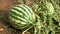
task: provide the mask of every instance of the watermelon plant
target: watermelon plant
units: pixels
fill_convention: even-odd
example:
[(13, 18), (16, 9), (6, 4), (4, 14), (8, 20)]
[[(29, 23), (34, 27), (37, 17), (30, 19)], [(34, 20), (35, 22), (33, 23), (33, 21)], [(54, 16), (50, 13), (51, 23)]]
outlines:
[[(39, 3), (37, 3), (34, 5), (33, 6), (34, 9), (37, 9), (35, 11), (37, 15), (37, 11), (39, 13), (37, 17), (38, 22), (37, 23), (34, 29), (35, 29), (34, 32), (34, 34), (55, 34), (57, 26), (53, 23), (55, 23), (53, 19), (53, 18), (55, 11), (54, 7), (53, 7), (52, 3), (48, 2), (43, 2), (43, 4), (42, 2), (40, 6)], [(36, 6), (36, 4), (37, 4), (37, 5)]]
[[(56, 34), (56, 32), (58, 32), (58, 31), (60, 32), (59, 30), (60, 30), (60, 12), (59, 11), (60, 11), (60, 8), (59, 8), (60, 6), (59, 5), (60, 5), (60, 2), (59, 5), (57, 4), (59, 1), (56, 0), (36, 0), (40, 2), (36, 2), (34, 3), (34, 2), (32, 2), (34, 4), (29, 7), (27, 5), (28, 5), (26, 2), (28, 2), (28, 0), (26, 0), (24, 1), (24, 0), (21, 0), (22, 1), (20, 5), (16, 5), (16, 6), (14, 6), (11, 8), (10, 12), (9, 11), (8, 18), (12, 26), (15, 27), (16, 29), (25, 29), (25, 31), (24, 30), (22, 34), (25, 34), (25, 32), (27, 32), (30, 28), (35, 27), (33, 28), (33, 33), (32, 34)], [(24, 4), (24, 3), (27, 4), (27, 5), (21, 5), (21, 4)], [(33, 8), (31, 9), (31, 8)], [(20, 1), (20, 0), (19, 0)], [(31, 7), (31, 8), (30, 7)], [(32, 30), (31, 31), (32, 31)]]

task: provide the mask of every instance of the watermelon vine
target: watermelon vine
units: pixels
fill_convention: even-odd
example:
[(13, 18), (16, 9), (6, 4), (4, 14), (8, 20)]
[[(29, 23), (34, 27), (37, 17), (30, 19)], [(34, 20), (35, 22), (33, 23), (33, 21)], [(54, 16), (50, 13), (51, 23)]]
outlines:
[[(29, 4), (25, 5), (27, 3), (28, 0), (25, 0), (25, 1), (21, 0), (22, 1), (20, 5), (17, 5), (12, 7), (8, 15), (8, 18), (12, 26), (15, 27), (16, 29), (25, 29), (22, 33), (23, 34), (33, 27), (32, 28), (34, 29), (32, 34), (56, 34), (56, 32), (58, 32), (60, 30), (60, 12), (59, 12), (60, 11), (60, 8), (57, 8), (59, 6), (60, 7), (60, 6), (57, 4), (59, 1), (56, 0), (39, 0), (39, 2), (32, 2), (33, 4), (30, 7), (27, 6)], [(19, 0), (20, 1), (20, 0)], [(25, 3), (25, 4), (24, 3)], [(59, 4), (60, 4), (60, 3)], [(31, 7), (31, 8), (30, 7)], [(58, 31), (57, 30), (58, 30)]]

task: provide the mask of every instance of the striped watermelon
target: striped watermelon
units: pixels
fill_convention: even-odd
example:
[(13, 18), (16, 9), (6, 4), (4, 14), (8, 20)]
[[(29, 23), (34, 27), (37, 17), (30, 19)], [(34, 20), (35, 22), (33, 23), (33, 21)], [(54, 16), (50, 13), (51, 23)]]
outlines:
[(35, 15), (32, 9), (29, 7), (25, 5), (17, 5), (13, 7), (12, 8), (9, 13), (9, 21), (11, 22), (12, 26), (13, 26), (18, 29), (23, 29), (27, 28), (33, 24), (34, 24), (36, 20)]
[(47, 12), (49, 15), (53, 15), (54, 13), (54, 8), (52, 4), (52, 3), (47, 2), (43, 4), (45, 5), (44, 6), (47, 11)]

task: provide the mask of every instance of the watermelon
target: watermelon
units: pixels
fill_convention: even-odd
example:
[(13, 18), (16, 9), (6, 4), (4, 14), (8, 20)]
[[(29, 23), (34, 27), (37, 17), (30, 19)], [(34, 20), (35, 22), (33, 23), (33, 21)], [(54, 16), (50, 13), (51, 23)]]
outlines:
[(15, 5), (17, 6), (13, 6), (10, 11), (8, 15), (8, 18), (14, 28), (15, 27), (17, 29), (23, 29), (27, 28), (31, 26), (35, 23), (36, 19), (35, 15), (32, 9), (26, 5)]
[(46, 11), (49, 15), (53, 15), (54, 13), (54, 8), (52, 4), (53, 3), (45, 2), (47, 3), (43, 3), (45, 4), (43, 5), (47, 11)]

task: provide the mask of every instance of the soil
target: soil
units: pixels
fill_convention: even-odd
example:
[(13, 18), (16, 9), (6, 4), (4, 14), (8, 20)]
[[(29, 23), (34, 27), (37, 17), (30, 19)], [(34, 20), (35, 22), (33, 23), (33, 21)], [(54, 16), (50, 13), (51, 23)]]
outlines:
[[(17, 4), (17, 0), (0, 0), (0, 15), (6, 15), (9, 11), (9, 9), (13, 6)], [(20, 29), (18, 32), (16, 29), (12, 28), (12, 26), (11, 26), (7, 23), (4, 21), (0, 19), (0, 34), (21, 34), (20, 31), (21, 33)], [(7, 24), (8, 24), (8, 25), (7, 26)]]

